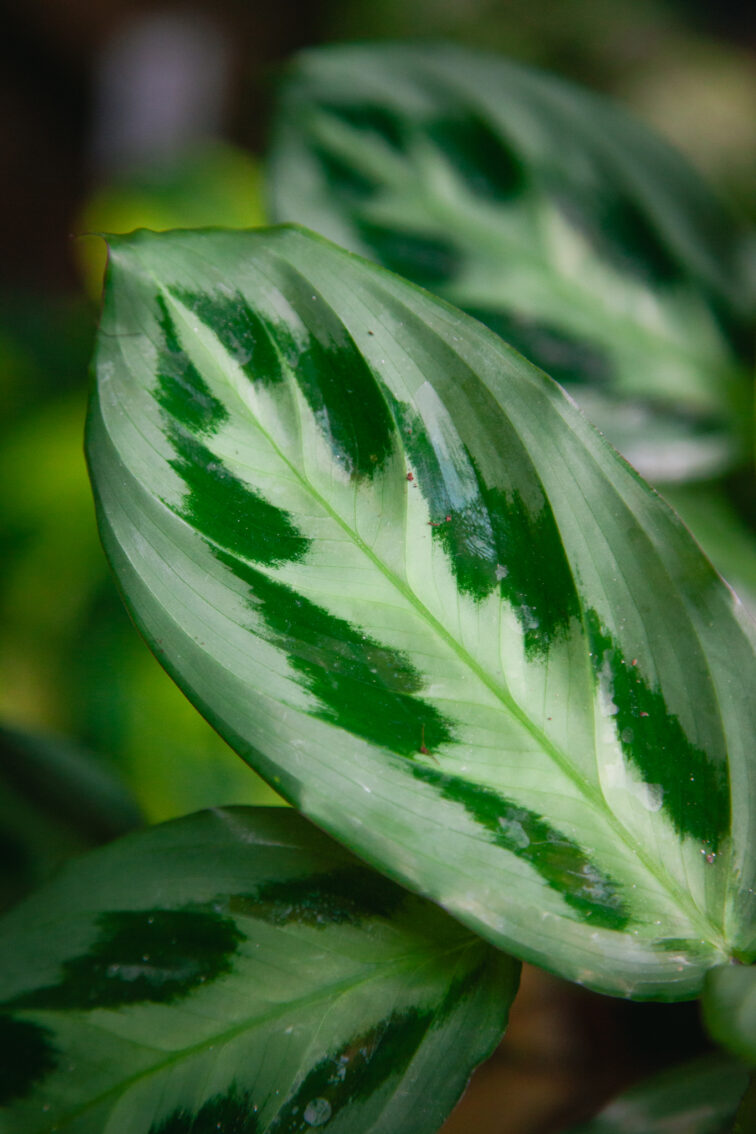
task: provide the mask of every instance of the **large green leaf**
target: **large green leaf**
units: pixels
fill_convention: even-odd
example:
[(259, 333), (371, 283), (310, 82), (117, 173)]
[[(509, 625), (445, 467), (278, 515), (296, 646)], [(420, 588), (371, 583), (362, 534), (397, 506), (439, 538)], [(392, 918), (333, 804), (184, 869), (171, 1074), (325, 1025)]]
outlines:
[(740, 1064), (722, 1056), (702, 1058), (664, 1072), (634, 1087), (609, 1105), (593, 1120), (572, 1130), (569, 1134), (728, 1134), (748, 1082), (748, 1071)]
[(680, 156), (609, 102), (559, 79), (498, 57), (442, 44), (332, 46), (301, 53), (282, 84), (271, 162), (271, 208), (274, 219), (299, 222), (427, 287), (477, 317), (572, 391), (590, 418), (644, 474), (657, 482), (710, 474), (732, 462), (747, 446), (751, 339), (742, 334), (750, 301), (738, 227)]
[(750, 1063), (756, 1065), (756, 967), (729, 965), (716, 968), (707, 975), (702, 1003), (705, 1023), (716, 1041)]
[(496, 944), (571, 978), (620, 995), (674, 998), (698, 993), (705, 970), (732, 955), (754, 951), (754, 627), (677, 519), (588, 424), (557, 386), (481, 325), (401, 280), (301, 230), (284, 228), (246, 233), (140, 233), (113, 241), (87, 447), (103, 538), (128, 603), (160, 659), (223, 736), (293, 804), (371, 863), (434, 899)]
[(433, 1134), (458, 1098), (473, 1067), (488, 1054), (501, 1035), (517, 984), (518, 964), (467, 932), (439, 910), (371, 871), (288, 809), (234, 808), (201, 813), (155, 827), (89, 854), (5, 917), (0, 952), (0, 1129), (6, 1134), (186, 1134), (220, 1130), (242, 1134), (296, 1134), (328, 1123), (329, 1134)]

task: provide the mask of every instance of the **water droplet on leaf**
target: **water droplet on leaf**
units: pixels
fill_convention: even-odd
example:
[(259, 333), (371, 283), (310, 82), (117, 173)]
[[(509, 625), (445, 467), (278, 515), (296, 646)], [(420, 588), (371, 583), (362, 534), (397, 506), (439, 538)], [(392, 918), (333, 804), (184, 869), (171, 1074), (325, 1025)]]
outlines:
[(320, 1126), (325, 1124), (330, 1119), (332, 1112), (331, 1104), (325, 1098), (313, 1098), (306, 1106), (303, 1117), (306, 1123), (311, 1126)]

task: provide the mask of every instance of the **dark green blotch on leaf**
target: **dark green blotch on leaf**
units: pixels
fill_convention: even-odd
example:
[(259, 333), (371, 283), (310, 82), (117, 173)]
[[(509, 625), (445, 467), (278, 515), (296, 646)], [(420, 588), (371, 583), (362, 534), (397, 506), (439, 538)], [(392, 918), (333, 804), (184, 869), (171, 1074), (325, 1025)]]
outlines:
[(699, 959), (703, 962), (708, 962), (710, 957), (710, 948), (709, 943), (700, 939), (682, 938), (664, 938), (653, 942), (653, 948), (659, 953), (681, 953), (690, 959)]
[(375, 177), (357, 167), (356, 163), (345, 158), (322, 145), (313, 144), (313, 153), (317, 156), (328, 184), (330, 193), (340, 198), (346, 204), (357, 205), (373, 195), (381, 185)]
[(436, 144), (456, 173), (476, 195), (493, 202), (507, 201), (522, 190), (525, 178), (523, 167), (515, 152), (485, 118), (468, 108), (441, 116), (428, 122), (424, 128), (431, 140)]
[(158, 343), (156, 399), (169, 419), (198, 434), (211, 434), (226, 420), (228, 415), (224, 406), (213, 394), (180, 344), (176, 328), (164, 296), (159, 294), (156, 301), (160, 312), (158, 322), (162, 332), (162, 340)]
[(300, 878), (264, 883), (253, 895), (231, 898), (229, 912), (261, 918), (275, 925), (302, 924), (318, 928), (345, 924), (357, 926), (367, 920), (390, 917), (406, 899), (406, 892), (400, 886), (364, 867), (356, 867)]
[(208, 1099), (196, 1113), (191, 1113), (181, 1107), (159, 1123), (151, 1125), (148, 1134), (256, 1134), (260, 1130), (257, 1109), (249, 1092), (238, 1092), (234, 1086), (228, 1093), (215, 1095)]
[(488, 979), (488, 972), (491, 962), (491, 955), (487, 954), (473, 969), (464, 968), (450, 984), (442, 1000), (434, 1012), (434, 1026), (438, 1026), (453, 1013), (463, 999), (470, 996), (473, 990)]
[(394, 401), (392, 406), (417, 483), (427, 500), (432, 521), (432, 537), (442, 545), (461, 591), (480, 601), (497, 590), (512, 607), (522, 628), (527, 656), (544, 655), (555, 641), (566, 636), (571, 619), (579, 617), (579, 604), (575, 586), (553, 513), (545, 497), (539, 511), (529, 509), (518, 491), (489, 487), (466, 449), (466, 466), (459, 470), (473, 492), (463, 507), (454, 504), (441, 460), (435, 450), (421, 418), (410, 406)]
[(602, 388), (608, 385), (612, 377), (612, 363), (604, 351), (556, 326), (500, 308), (464, 307), (467, 313), (482, 323), (558, 382)]
[(281, 365), (281, 360), (264, 319), (252, 309), (241, 294), (230, 290), (226, 294), (218, 291), (194, 293), (186, 289), (174, 287), (169, 291), (184, 304), (217, 338), (230, 355), (250, 379), (267, 386), (280, 383), (284, 377)]
[(319, 1115), (331, 1115), (335, 1120), (344, 1106), (365, 1101), (391, 1077), (399, 1079), (417, 1051), (434, 1019), (434, 1013), (409, 1009), (395, 1013), (367, 1031), (354, 1037), (348, 1044), (323, 1059), (308, 1073), (268, 1128), (269, 1134), (306, 1134), (312, 1127), (305, 1117), (308, 1105), (312, 1104)]
[(200, 441), (185, 431), (173, 428), (167, 432), (177, 456), (169, 462), (185, 483), (188, 495), (179, 512), (212, 546), (217, 545), (237, 555), (270, 566), (301, 559), (311, 542), (301, 534), (287, 512), (270, 503), (232, 473), (215, 454)]
[[(579, 604), (574, 583), (559, 532), (550, 506), (545, 499), (539, 511), (530, 510), (517, 490), (509, 492), (487, 486), (471, 459), (479, 485), (480, 500), (491, 525), (494, 580), (498, 580), (500, 594), (513, 608), (523, 631), (526, 655), (533, 656), (545, 654), (555, 640), (566, 637), (570, 621), (579, 616)], [(451, 522), (437, 529), (442, 541), (454, 539), (455, 525), (463, 526), (465, 516), (457, 517), (453, 508)]]
[(417, 754), (424, 745), (431, 751), (454, 738), (450, 726), (437, 710), (418, 697), (423, 682), (406, 655), (372, 640), (358, 628), (311, 602), (293, 589), (225, 553), (215, 550), (216, 557), (250, 586), (250, 606), (264, 618), (262, 636), (284, 650), (292, 667), (303, 676), (305, 686), (322, 704), (316, 715), (378, 746), (408, 757)]
[(360, 238), (380, 264), (422, 286), (433, 289), (452, 283), (460, 274), (463, 264), (463, 255), (456, 245), (450, 240), (438, 235), (405, 229), (364, 219), (356, 219), (354, 223)]
[(20, 1099), (29, 1094), (34, 1086), (57, 1066), (57, 1053), (52, 1041), (52, 1033), (46, 1028), (34, 1022), (18, 1019), (0, 1012), (0, 1105), (4, 1105), (15, 1099)]
[(686, 273), (674, 251), (666, 242), (653, 219), (641, 203), (617, 189), (610, 189), (614, 174), (609, 172), (603, 177), (601, 190), (592, 193), (584, 188), (568, 194), (561, 185), (554, 196), (568, 219), (591, 240), (597, 252), (616, 265), (619, 270), (632, 273), (645, 281), (659, 285), (672, 285), (685, 278)]
[(243, 937), (232, 920), (209, 910), (151, 910), (106, 912), (98, 917), (98, 936), (86, 954), (64, 961), (59, 982), (21, 995), (9, 1003), (14, 1007), (88, 1010), (142, 1002), (165, 1003), (182, 999), (198, 987), (230, 971), (233, 957)]
[[(302, 536), (286, 512), (265, 500), (230, 471), (199, 438), (219, 426), (227, 416), (225, 407), (213, 397), (193, 365), (181, 350), (167, 304), (160, 296), (161, 322), (165, 343), (159, 357), (159, 378), (156, 396), (166, 418), (166, 434), (177, 456), (169, 462), (185, 483), (189, 494), (179, 511), (208, 541), (254, 561), (270, 565), (300, 559), (309, 546), (309, 540)], [(197, 297), (176, 289), (176, 295), (210, 326), (240, 365), (259, 365), (259, 380), (276, 382), (280, 376), (280, 362), (264, 325), (242, 301), (226, 297)]]
[(390, 413), (370, 366), (336, 313), (303, 275), (282, 260), (277, 266), (277, 284), (296, 315), (299, 324), (276, 322), (274, 330), (277, 343), (335, 456), (347, 473), (357, 478), (372, 478), (382, 467), (393, 449), (393, 428)]
[(708, 851), (715, 852), (730, 828), (730, 794), (728, 768), (724, 761), (714, 761), (688, 739), (677, 716), (669, 712), (661, 689), (650, 686), (637, 665), (628, 662), (609, 632), (603, 629), (595, 611), (588, 611), (585, 618), (596, 681), (610, 681), (612, 699), (617, 708), (614, 720), (624, 754), (637, 769), (647, 784), (659, 785), (663, 792), (662, 808), (680, 835), (688, 835), (702, 842)]
[(394, 113), (387, 107), (372, 103), (358, 103), (325, 102), (320, 105), (324, 112), (340, 119), (352, 128), (362, 133), (371, 134), (393, 149), (400, 151), (405, 147), (405, 124), (403, 119)]
[(412, 772), (415, 777), (437, 789), (442, 798), (458, 804), (483, 828), (492, 835), (496, 844), (528, 862), (552, 889), (557, 891), (582, 919), (604, 929), (621, 930), (627, 925), (629, 918), (617, 883), (597, 868), (582, 848), (535, 813), (502, 797), (491, 788), (475, 784), (464, 778), (450, 775), (425, 766), (413, 765)]

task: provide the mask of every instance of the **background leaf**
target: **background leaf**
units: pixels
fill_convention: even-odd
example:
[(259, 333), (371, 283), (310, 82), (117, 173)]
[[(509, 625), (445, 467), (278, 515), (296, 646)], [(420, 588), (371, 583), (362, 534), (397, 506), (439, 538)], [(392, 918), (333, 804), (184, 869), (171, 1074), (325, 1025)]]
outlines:
[(733, 1134), (749, 1134), (756, 1125), (756, 1076), (752, 1076), (749, 1085), (738, 1110), (733, 1128)]
[(592, 420), (643, 474), (656, 482), (711, 476), (747, 455), (752, 340), (746, 328), (753, 315), (753, 300), (739, 228), (679, 155), (608, 101), (547, 74), (495, 56), (444, 44), (332, 46), (303, 52), (288, 70), (281, 88), (271, 159), (270, 198), (273, 219), (301, 223), (434, 291), (481, 320), (569, 389)]
[[(756, 618), (756, 531), (741, 516), (735, 504), (729, 497), (726, 484), (716, 483), (665, 487), (664, 496), (688, 526), (699, 544), (715, 566), (735, 590), (752, 618)], [(749, 501), (745, 501), (742, 510), (747, 516), (752, 510)]]
[(421, 291), (301, 230), (250, 233), (139, 234), (114, 241), (87, 444), (103, 538), (127, 601), (161, 661), (225, 738), (291, 802), (373, 864), (434, 899), (492, 942), (563, 975), (614, 994), (675, 999), (698, 993), (705, 970), (733, 955), (753, 955), (753, 766), (753, 625), (672, 513), (601, 439), (552, 382), (480, 325)]
[(752, 966), (727, 965), (716, 968), (707, 975), (702, 1003), (705, 1023), (710, 1033), (717, 1042), (751, 1064), (756, 1064), (756, 969)]
[[(281, 799), (235, 757), (165, 675), (126, 617), (99, 543), (82, 449), (86, 396), (83, 390), (50, 400), (42, 411), (29, 415), (0, 443), (0, 488), (4, 502), (0, 523), (0, 719), (31, 732), (43, 731), (72, 737), (81, 748), (96, 752), (105, 775), (120, 776), (136, 798), (147, 821), (158, 821), (205, 807), (232, 803), (269, 804)], [(33, 325), (27, 332), (46, 344), (46, 337)], [(52, 357), (41, 360), (53, 367)]]
[(64, 1128), (74, 1134), (177, 1134), (203, 1129), (252, 1134), (291, 1134), (327, 1125), (332, 1134), (394, 1132), (432, 1134), (458, 1098), (472, 1069), (499, 1040), (517, 984), (518, 964), (465, 931), (440, 911), (372, 872), (288, 809), (231, 809), (201, 813), (138, 833), (80, 860), (5, 918), (0, 949), (0, 1102), (0, 1130), (13, 1134), (39, 1134)]
[(724, 1057), (706, 1057), (664, 1072), (634, 1087), (614, 1101), (593, 1120), (572, 1130), (570, 1134), (728, 1134), (748, 1081), (748, 1073), (743, 1066)]
[(131, 795), (107, 763), (59, 738), (0, 727), (0, 906), (5, 907), (43, 881), (68, 857), (113, 838), (141, 825), (142, 817)]

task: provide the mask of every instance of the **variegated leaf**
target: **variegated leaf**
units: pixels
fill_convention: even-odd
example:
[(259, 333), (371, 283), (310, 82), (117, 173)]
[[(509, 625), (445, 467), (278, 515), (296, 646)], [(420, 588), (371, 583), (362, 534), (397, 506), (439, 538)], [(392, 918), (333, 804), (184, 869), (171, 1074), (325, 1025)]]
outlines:
[(471, 1071), (499, 1040), (517, 984), (518, 964), (470, 934), (442, 912), (375, 874), (288, 809), (238, 808), (196, 814), (132, 835), (82, 859), (4, 918), (0, 940), (0, 1131), (9, 1134), (196, 1134), (218, 1130), (232, 1134), (300, 1134), (325, 1125), (331, 1134), (433, 1134), (456, 1101)]
[(547, 74), (492, 55), (446, 45), (366, 44), (331, 46), (303, 52), (290, 67), (281, 88), (271, 159), (271, 211), (275, 219), (303, 224), (425, 286), (479, 318), (572, 392), (587, 414), (642, 473), (657, 482), (706, 476), (734, 462), (747, 449), (753, 336), (746, 330), (754, 302), (738, 226), (681, 157), (609, 101)]
[(479, 324), (403, 281), (300, 229), (245, 232), (139, 234), (113, 242), (88, 433), (88, 452), (104, 542), (133, 614), (169, 671), (223, 736), (301, 811), (385, 872), (435, 900), (497, 945), (591, 987), (622, 995), (674, 998), (698, 993), (708, 967), (754, 950), (754, 627), (676, 518), (595, 432), (555, 384)]

